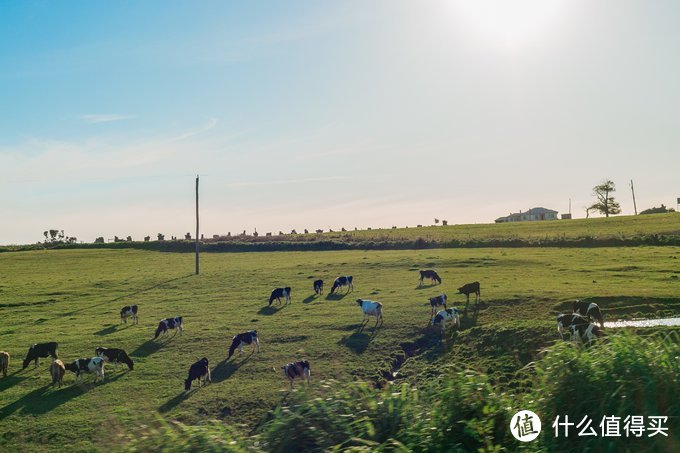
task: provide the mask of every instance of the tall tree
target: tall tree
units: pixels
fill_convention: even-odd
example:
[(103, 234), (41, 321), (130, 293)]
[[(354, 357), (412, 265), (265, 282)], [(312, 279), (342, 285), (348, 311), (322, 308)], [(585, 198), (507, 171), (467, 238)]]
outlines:
[(616, 191), (615, 184), (610, 180), (606, 180), (593, 188), (593, 194), (596, 198), (596, 202), (587, 209), (599, 212), (607, 217), (611, 214), (612, 215), (619, 214), (621, 211), (620, 205), (611, 194)]

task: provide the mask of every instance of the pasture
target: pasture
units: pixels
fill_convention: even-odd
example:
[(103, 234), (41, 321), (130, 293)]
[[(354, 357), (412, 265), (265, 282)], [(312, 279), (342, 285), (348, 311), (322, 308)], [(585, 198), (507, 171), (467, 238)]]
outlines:
[[(13, 354), (7, 378), (0, 378), (0, 444), (14, 451), (45, 451), (66, 443), (71, 450), (102, 449), (159, 417), (193, 424), (222, 419), (244, 434), (252, 433), (274, 408), (292, 398), (279, 367), (294, 360), (310, 360), (313, 386), (326, 379), (347, 382), (361, 380), (378, 387), (395, 378), (414, 382), (452, 364), (488, 373), (499, 389), (529, 385), (527, 375), (518, 372), (546, 346), (558, 340), (554, 319), (557, 313), (567, 311), (573, 298), (585, 298), (601, 305), (606, 320), (635, 317), (677, 316), (680, 312), (680, 247), (467, 249), (202, 254), (200, 276), (193, 275), (193, 255), (132, 250), (62, 250), (0, 253), (0, 308), (3, 314), (0, 329), (0, 348)], [(72, 385), (75, 375), (67, 372), (64, 388), (51, 388), (48, 372), (49, 359), (42, 359), (40, 368), (21, 371), (21, 361), (31, 343), (59, 341), (59, 357), (66, 363), (81, 357), (92, 357), (97, 346), (124, 348), (135, 362), (134, 372), (108, 365), (105, 383), (92, 384), (93, 376), (86, 376), (84, 384)], [(456, 287), (476, 280), (481, 282), (481, 302), (475, 309), (473, 301), (462, 319), (462, 330), (441, 341), (438, 332), (428, 327), (430, 308), (426, 299), (446, 291), (450, 305), (464, 309), (465, 297), (456, 294)], [(183, 384), (189, 365), (204, 355), (210, 360), (213, 384), (183, 396)], [(384, 307), (384, 325), (376, 331), (372, 320), (360, 331), (362, 315), (354, 300), (360, 297), (380, 301)], [(257, 328), (262, 350), (255, 355), (250, 347), (225, 362), (233, 335)], [(183, 315), (185, 334), (151, 340), (159, 319)], [(355, 292), (328, 297), (333, 278), (341, 275), (353, 275)], [(291, 305), (267, 307), (272, 288), (292, 286)], [(120, 325), (119, 309), (128, 304), (139, 304), (139, 325)], [(437, 269), (443, 285), (418, 284), (418, 269)], [(315, 298), (312, 283), (317, 277), (325, 280), (325, 293)]]

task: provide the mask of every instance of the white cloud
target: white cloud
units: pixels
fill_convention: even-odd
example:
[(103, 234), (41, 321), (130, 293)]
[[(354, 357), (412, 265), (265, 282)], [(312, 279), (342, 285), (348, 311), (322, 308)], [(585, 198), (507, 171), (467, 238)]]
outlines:
[(86, 114), (78, 116), (80, 117), (78, 118), (87, 123), (93, 124), (98, 123), (119, 121), (124, 120), (134, 119), (138, 116), (127, 114)]

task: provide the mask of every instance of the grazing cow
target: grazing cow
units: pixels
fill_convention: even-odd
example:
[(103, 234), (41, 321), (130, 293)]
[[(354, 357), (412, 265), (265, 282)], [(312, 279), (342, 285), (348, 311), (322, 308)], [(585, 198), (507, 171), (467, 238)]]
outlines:
[(340, 276), (335, 279), (330, 292), (331, 296), (339, 287), (348, 286), (347, 293), (353, 290), (353, 276)]
[(577, 300), (573, 302), (573, 312), (589, 318), (598, 322), (601, 328), (604, 328), (603, 316), (599, 307), (596, 303), (590, 303), (586, 301)]
[(4, 378), (5, 377), (7, 376), (8, 368), (10, 360), (10, 354), (6, 352), (2, 351), (0, 351), (0, 372), (2, 372)]
[(105, 362), (114, 363), (114, 369), (116, 369), (118, 363), (122, 363), (128, 366), (129, 370), (133, 370), (134, 365), (133, 361), (123, 349), (98, 347), (95, 351), (97, 356), (103, 358)]
[(57, 350), (58, 344), (55, 342), (49, 342), (47, 343), (40, 343), (32, 345), (29, 349), (26, 357), (23, 362), (23, 366), (22, 369), (25, 369), (31, 361), (35, 361), (35, 367), (39, 366), (39, 358), (46, 358), (50, 356), (54, 359), (58, 358)]
[(293, 387), (293, 380), (299, 377), (306, 380), (308, 385), (311, 383), (311, 370), (309, 362), (306, 360), (290, 363), (289, 363), (281, 367), (285, 376), (289, 381), (291, 389), (292, 391)]
[(460, 318), (458, 310), (453, 307), (451, 308), (445, 309), (438, 312), (432, 321), (432, 326), (440, 324), (443, 333), (445, 331), (445, 327), (446, 321), (450, 321), (455, 323), (460, 330)]
[(360, 299), (356, 300), (357, 305), (361, 307), (363, 313), (362, 326), (363, 328), (364, 322), (368, 322), (369, 316), (376, 316), (376, 327), (379, 321), (381, 326), (383, 322), (383, 312), (381, 303), (368, 300)]
[(257, 335), (257, 331), (255, 330), (241, 333), (233, 337), (233, 340), (229, 350), (229, 354), (227, 360), (231, 357), (238, 347), (239, 353), (243, 353), (243, 346), (253, 344), (257, 347), (257, 352), (260, 352), (260, 348), (259, 339)]
[(466, 294), (466, 307), (469, 302), (469, 298), (470, 294), (474, 293), (476, 295), (475, 302), (478, 303), (481, 295), (480, 288), (480, 282), (469, 283), (464, 285), (458, 289), (458, 294)]
[(80, 358), (69, 364), (65, 365), (65, 369), (75, 373), (76, 375), (76, 380), (82, 380), (81, 375), (85, 373), (96, 373), (95, 383), (99, 377), (103, 381), (105, 377), (104, 372), (104, 360), (100, 357), (94, 357), (92, 358)]
[(132, 305), (130, 306), (126, 306), (121, 309), (120, 314), (121, 319), (121, 323), (127, 323), (127, 318), (131, 316), (133, 324), (138, 324), (138, 315), (137, 317), (138, 309), (138, 305)]
[(183, 321), (182, 317), (176, 317), (172, 318), (166, 318), (160, 321), (155, 334), (154, 339), (158, 338), (161, 333), (167, 334), (169, 329), (177, 329), (182, 336), (183, 328)]
[(281, 297), (285, 297), (286, 304), (290, 303), (291, 287), (286, 287), (284, 288), (277, 288), (272, 291), (269, 301), (269, 305), (270, 307), (276, 298), (280, 306), (281, 302)]
[(447, 300), (447, 297), (445, 293), (442, 293), (441, 295), (434, 297), (429, 298), (429, 302), (431, 306), (431, 318), (434, 317), (436, 310), (437, 307), (443, 306), (445, 310), (447, 308), (446, 304)]
[(570, 329), (572, 325), (585, 325), (589, 324), (589, 320), (581, 315), (573, 313), (575, 314), (561, 314), (557, 316), (557, 323), (558, 331), (562, 339), (564, 331)]
[(319, 279), (320, 280), (315, 280), (313, 284), (313, 288), (316, 295), (319, 295), (323, 293), (323, 280)]
[(424, 279), (429, 278), (433, 284), (436, 282), (441, 285), (442, 281), (442, 280), (435, 270), (422, 270), (420, 271), (420, 275), (419, 282), (420, 280), (420, 285), (422, 285)]
[(50, 374), (52, 378), (52, 385), (57, 385), (57, 383), (60, 388), (63, 384), (63, 379), (66, 369), (62, 361), (57, 358), (50, 366)]
[(572, 334), (572, 341), (579, 342), (589, 344), (593, 341), (600, 337), (604, 335), (603, 330), (595, 324), (591, 323), (584, 324), (574, 325), (570, 326), (570, 330)]
[(209, 363), (208, 359), (204, 357), (190, 366), (188, 377), (185, 381), (185, 392), (188, 392), (191, 388), (193, 381), (199, 379), (199, 386), (206, 385), (207, 383), (211, 383), (211, 375), (209, 367)]

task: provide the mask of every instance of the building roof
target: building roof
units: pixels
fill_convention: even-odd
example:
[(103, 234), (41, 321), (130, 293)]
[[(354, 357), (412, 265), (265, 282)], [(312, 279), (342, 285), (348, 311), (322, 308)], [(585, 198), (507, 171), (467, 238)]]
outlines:
[(512, 213), (507, 216), (499, 217), (497, 220), (507, 219), (513, 217), (520, 217), (527, 214), (536, 215), (551, 213), (558, 214), (558, 211), (553, 210), (542, 207), (535, 207), (523, 212), (521, 211), (517, 213)]

